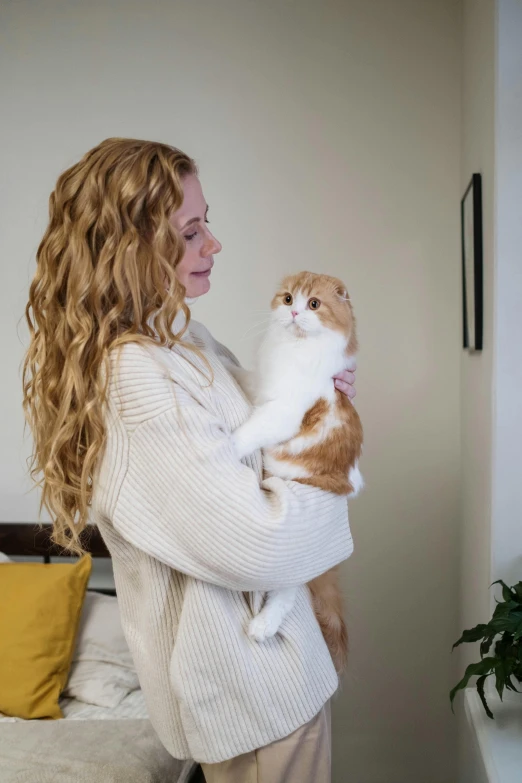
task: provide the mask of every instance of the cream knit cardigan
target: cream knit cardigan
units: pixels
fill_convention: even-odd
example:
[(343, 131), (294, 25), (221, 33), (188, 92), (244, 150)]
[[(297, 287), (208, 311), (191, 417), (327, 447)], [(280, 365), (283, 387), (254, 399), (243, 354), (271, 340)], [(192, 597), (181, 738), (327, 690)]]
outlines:
[(210, 763), (222, 761), (283, 738), (313, 718), (337, 688), (337, 676), (311, 607), (307, 587), (301, 587), (295, 606), (275, 637), (262, 645), (250, 639), (245, 630), (262, 603), (263, 591), (303, 584), (347, 558), (353, 552), (345, 499), (311, 487), (271, 477), (263, 480), (260, 453), (240, 463), (235, 457), (228, 435), (249, 416), (250, 406), (219, 357), (231, 355), (200, 325), (192, 321), (185, 338), (203, 350), (215, 376), (209, 385), (204, 362), (183, 345), (170, 349), (127, 344), (112, 361), (107, 419), (107, 443), (96, 478), (92, 514), (111, 552), (124, 631), (134, 659), (152, 723), (167, 750), (175, 757)]

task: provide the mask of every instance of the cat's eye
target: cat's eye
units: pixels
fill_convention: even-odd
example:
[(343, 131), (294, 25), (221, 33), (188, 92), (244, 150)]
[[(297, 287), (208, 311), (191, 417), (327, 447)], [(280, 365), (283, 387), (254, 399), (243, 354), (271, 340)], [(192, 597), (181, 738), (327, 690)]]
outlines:
[(308, 305), (310, 309), (315, 310), (319, 309), (320, 305), (321, 304), (319, 300), (315, 298), (313, 298), (309, 300)]
[(290, 294), (286, 294), (284, 297), (284, 300), (285, 304), (290, 305), (293, 303), (293, 298)]

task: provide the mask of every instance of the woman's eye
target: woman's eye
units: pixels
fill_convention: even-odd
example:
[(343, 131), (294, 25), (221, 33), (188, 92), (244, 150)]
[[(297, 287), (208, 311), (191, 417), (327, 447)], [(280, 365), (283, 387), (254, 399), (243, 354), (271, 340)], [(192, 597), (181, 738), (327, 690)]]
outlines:
[(290, 305), (292, 304), (293, 300), (292, 296), (290, 294), (286, 294), (288, 295), (285, 295), (284, 300), (285, 304)]
[(317, 299), (311, 299), (308, 304), (309, 304), (310, 309), (315, 310), (317, 310), (320, 306), (320, 301)]
[(186, 241), (190, 241), (194, 239), (196, 237), (197, 233), (197, 231), (196, 231), (191, 234), (187, 235), (184, 236), (184, 237)]

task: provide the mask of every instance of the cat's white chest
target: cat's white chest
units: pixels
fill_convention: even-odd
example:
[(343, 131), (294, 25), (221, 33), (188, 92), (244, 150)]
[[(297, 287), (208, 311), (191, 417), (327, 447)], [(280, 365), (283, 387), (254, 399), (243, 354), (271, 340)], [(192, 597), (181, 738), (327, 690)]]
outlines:
[(332, 400), (334, 395), (333, 375), (343, 369), (343, 356), (342, 345), (334, 340), (305, 339), (301, 340), (285, 340), (268, 337), (260, 349), (257, 368), (257, 403), (261, 404), (269, 400), (280, 398), (290, 398), (297, 404), (310, 405), (322, 396)]

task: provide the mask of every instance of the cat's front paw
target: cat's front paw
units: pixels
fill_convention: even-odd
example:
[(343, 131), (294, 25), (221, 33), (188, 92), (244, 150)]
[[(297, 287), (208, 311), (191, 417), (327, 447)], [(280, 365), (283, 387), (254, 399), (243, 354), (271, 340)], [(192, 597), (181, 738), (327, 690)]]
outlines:
[(250, 453), (249, 444), (247, 443), (242, 431), (242, 426), (233, 433), (231, 438), (233, 447), (236, 454), (237, 458), (241, 460)]
[(262, 612), (252, 619), (249, 625), (248, 632), (249, 636), (259, 642), (263, 642), (272, 637), (277, 633), (280, 623), (278, 618), (272, 618)]

